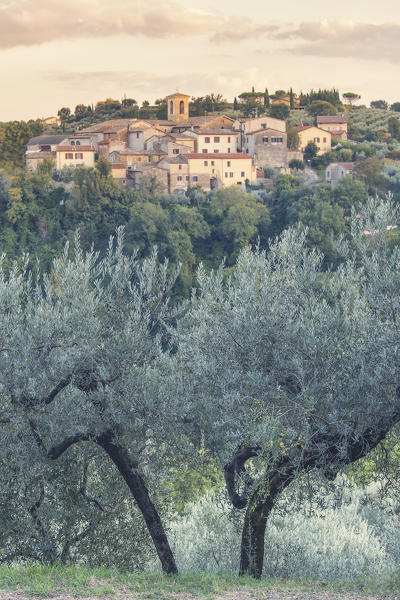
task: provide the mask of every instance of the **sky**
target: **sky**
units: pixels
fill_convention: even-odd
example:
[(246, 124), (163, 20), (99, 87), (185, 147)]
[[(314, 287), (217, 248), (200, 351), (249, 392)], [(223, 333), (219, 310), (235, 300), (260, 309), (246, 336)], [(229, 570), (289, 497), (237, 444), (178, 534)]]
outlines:
[(320, 0), (273, 0), (86, 0), (0, 0), (0, 121), (39, 118), (55, 115), (63, 105), (74, 109), (77, 104), (92, 104), (101, 99), (131, 97), (141, 103), (145, 100), (153, 101), (177, 90), (193, 96), (200, 96), (211, 92), (220, 93), (229, 100), (254, 86), (258, 91), (294, 88), (295, 93), (313, 88), (337, 87), (341, 92), (352, 91), (360, 94), (362, 104), (381, 97), (389, 102), (400, 101), (400, 3), (390, 0), (375, 2), (356, 0), (337, 0), (333, 3)]

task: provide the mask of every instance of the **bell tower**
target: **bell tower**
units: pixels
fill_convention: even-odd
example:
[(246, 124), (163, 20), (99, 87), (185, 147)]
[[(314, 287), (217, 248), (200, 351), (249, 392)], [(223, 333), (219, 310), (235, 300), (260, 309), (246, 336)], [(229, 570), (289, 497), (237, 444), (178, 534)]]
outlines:
[(168, 96), (167, 95), (168, 116), (168, 120), (176, 123), (188, 121), (189, 119), (189, 104), (190, 96), (177, 92)]

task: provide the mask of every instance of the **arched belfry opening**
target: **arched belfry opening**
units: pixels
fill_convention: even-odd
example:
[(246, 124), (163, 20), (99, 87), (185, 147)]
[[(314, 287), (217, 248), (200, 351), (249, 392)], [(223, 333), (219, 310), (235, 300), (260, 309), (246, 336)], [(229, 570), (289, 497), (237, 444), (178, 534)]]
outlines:
[(189, 120), (189, 106), (190, 96), (177, 92), (168, 96), (167, 95), (168, 116), (168, 120), (176, 123), (179, 122), (185, 122)]

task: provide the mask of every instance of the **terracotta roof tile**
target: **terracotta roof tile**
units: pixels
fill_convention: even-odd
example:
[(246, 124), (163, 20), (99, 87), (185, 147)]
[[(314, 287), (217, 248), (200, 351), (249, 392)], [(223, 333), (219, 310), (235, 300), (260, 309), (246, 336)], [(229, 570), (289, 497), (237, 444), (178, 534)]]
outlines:
[(236, 153), (185, 153), (185, 157), (189, 159), (205, 159), (203, 160), (212, 159), (247, 159), (252, 160), (252, 157), (246, 154)]
[(66, 134), (57, 135), (49, 135), (37, 136), (30, 139), (27, 144), (28, 146), (35, 145), (51, 145), (58, 144), (64, 140), (69, 136)]
[(94, 152), (95, 150), (93, 146), (85, 145), (67, 145), (63, 146), (57, 146), (56, 150), (58, 151), (56, 152), (66, 152), (75, 151), (79, 152), (84, 151), (92, 151)]
[(325, 124), (330, 123), (347, 123), (348, 121), (347, 116), (343, 115), (339, 115), (329, 116), (319, 115), (321, 116), (317, 116), (317, 123), (321, 123)]

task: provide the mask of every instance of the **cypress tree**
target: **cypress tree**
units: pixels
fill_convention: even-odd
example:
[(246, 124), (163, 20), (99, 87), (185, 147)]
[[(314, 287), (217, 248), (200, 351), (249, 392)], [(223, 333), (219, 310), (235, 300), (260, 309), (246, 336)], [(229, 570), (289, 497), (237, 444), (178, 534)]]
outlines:
[(270, 106), (270, 99), (267, 87), (265, 90), (264, 97), (264, 106), (265, 108), (269, 108)]

